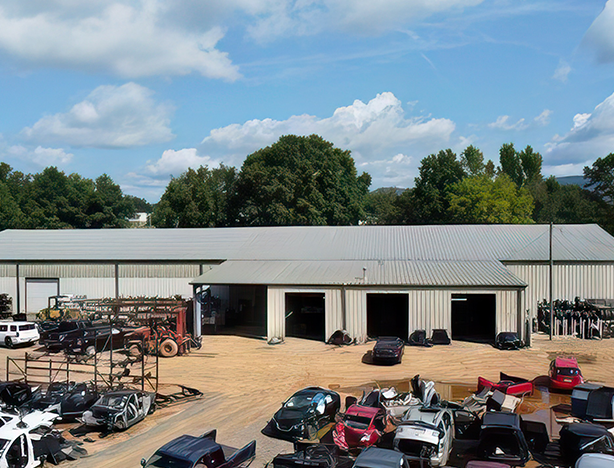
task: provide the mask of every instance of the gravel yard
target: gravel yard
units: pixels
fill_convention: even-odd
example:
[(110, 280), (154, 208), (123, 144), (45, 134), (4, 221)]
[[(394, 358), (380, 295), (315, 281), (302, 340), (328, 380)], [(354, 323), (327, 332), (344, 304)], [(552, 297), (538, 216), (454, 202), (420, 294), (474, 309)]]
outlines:
[[(90, 455), (82, 460), (61, 465), (88, 468), (139, 467), (141, 458), (147, 458), (161, 445), (182, 434), (199, 435), (213, 428), (218, 429), (218, 442), (240, 448), (252, 439), (257, 439), (257, 457), (252, 466), (261, 467), (282, 451), (292, 451), (290, 443), (267, 438), (259, 432), (285, 399), (299, 388), (316, 385), (359, 395), (362, 388), (377, 382), (406, 381), (417, 373), (424, 378), (441, 382), (440, 389), (443, 398), (460, 400), (469, 389), (474, 389), (479, 375), (498, 382), (500, 371), (530, 379), (547, 373), (549, 361), (557, 355), (574, 355), (578, 360), (586, 379), (614, 385), (614, 341), (584, 341), (572, 338), (557, 338), (551, 342), (545, 336), (534, 336), (533, 348), (516, 351), (500, 351), (488, 345), (454, 341), (450, 346), (427, 348), (407, 348), (401, 365), (382, 367), (362, 363), (363, 356), (374, 344), (334, 347), (318, 342), (288, 338), (284, 344), (270, 346), (265, 341), (231, 336), (204, 336), (202, 349), (185, 356), (160, 360), (159, 375), (163, 390), (176, 382), (197, 388), (205, 394), (201, 399), (161, 409), (124, 433), (115, 433), (101, 440), (96, 434), (90, 435), (94, 442), (84, 442)], [(5, 372), (6, 355), (23, 356), (24, 349), (9, 350), (0, 348), (0, 372)]]

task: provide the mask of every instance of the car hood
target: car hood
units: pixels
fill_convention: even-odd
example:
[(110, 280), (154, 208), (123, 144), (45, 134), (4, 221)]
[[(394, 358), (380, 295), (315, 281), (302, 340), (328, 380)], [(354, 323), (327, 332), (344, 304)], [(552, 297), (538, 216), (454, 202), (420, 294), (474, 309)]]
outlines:
[(273, 416), (280, 428), (288, 429), (293, 426), (302, 422), (307, 418), (307, 408), (301, 409), (282, 408)]

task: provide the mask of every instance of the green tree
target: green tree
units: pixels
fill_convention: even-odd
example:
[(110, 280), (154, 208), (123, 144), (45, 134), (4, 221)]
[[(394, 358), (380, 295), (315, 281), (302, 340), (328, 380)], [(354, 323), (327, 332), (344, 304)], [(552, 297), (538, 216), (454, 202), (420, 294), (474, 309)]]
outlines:
[(400, 208), (398, 203), (399, 195), (399, 189), (391, 186), (386, 188), (380, 188), (370, 192), (365, 198), (365, 202), (366, 220), (368, 224), (389, 225), (399, 223), (401, 218)]
[(505, 223), (509, 224), (532, 223), (533, 199), (526, 188), (518, 188), (506, 174), (500, 174), (493, 179), (485, 175), (474, 176), (465, 178), (452, 186), (448, 194), (450, 205), (448, 210), (452, 221), (459, 223)]
[(530, 187), (535, 203), (533, 218), (537, 223), (567, 223), (572, 224), (595, 223), (601, 223), (600, 214), (600, 205), (592, 193), (574, 184), (566, 185), (559, 184), (553, 175), (540, 183)]
[(415, 186), (411, 193), (405, 196), (400, 202), (406, 208), (402, 214), (405, 223), (441, 224), (448, 222), (448, 212), (449, 204), (448, 191), (450, 187), (467, 176), (462, 162), (458, 160), (456, 155), (450, 148), (430, 155), (422, 160), (419, 170), (419, 175), (415, 180)]
[(520, 152), (515, 151), (513, 143), (503, 144), (500, 150), (500, 171), (509, 176), (518, 187), (522, 187), (526, 184), (541, 180), (542, 177), (541, 172), (543, 159), (540, 153), (534, 152), (531, 146), (527, 145), (525, 149)]
[(234, 207), (239, 225), (347, 225), (356, 224), (365, 218), (364, 201), (372, 178), (365, 172), (358, 177), (354, 161), (349, 152), (337, 148), (317, 135), (306, 136), (286, 135), (270, 146), (257, 151), (246, 158), (240, 171)]
[[(88, 192), (88, 196), (85, 202), (85, 213), (87, 217), (85, 221), (85, 226), (89, 228), (120, 228), (127, 227), (128, 223), (127, 219), (135, 215), (135, 207), (132, 199), (124, 195), (121, 189), (107, 174), (103, 174), (96, 179), (92, 190)], [(80, 179), (75, 179), (75, 183), (84, 185), (84, 190), (87, 182), (83, 183)]]
[(152, 224), (157, 227), (212, 227), (227, 226), (232, 224), (233, 219), (230, 213), (231, 208), (230, 204), (234, 193), (236, 181), (238, 176), (235, 168), (222, 165), (212, 169), (202, 166), (195, 170), (190, 168), (180, 176), (170, 181), (160, 201), (154, 208), (152, 219)]
[(485, 169), (484, 158), (483, 153), (477, 148), (470, 144), (461, 154), (461, 161), (463, 168), (467, 174), (467, 175), (472, 176), (483, 174)]
[(614, 234), (614, 153), (611, 153), (603, 158), (598, 158), (591, 167), (588, 166), (584, 167), (584, 177), (588, 181), (585, 186), (593, 195), (599, 207), (599, 211), (598, 215), (601, 225), (612, 234)]

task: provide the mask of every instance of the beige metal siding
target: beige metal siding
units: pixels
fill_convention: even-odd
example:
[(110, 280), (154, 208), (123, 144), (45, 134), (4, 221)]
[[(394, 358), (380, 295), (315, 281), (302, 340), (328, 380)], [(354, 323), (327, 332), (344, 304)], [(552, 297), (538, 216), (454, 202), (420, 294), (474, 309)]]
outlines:
[(66, 294), (85, 295), (87, 298), (94, 299), (109, 297), (115, 297), (115, 282), (113, 278), (60, 278), (60, 294)]
[(448, 290), (413, 290), (409, 292), (409, 331), (410, 335), (415, 329), (425, 329), (427, 334), (431, 334), (433, 328), (442, 328), (447, 330), (451, 334), (451, 296), (452, 292)]
[(270, 340), (274, 338), (285, 339), (285, 289), (277, 287), (267, 287), (267, 340)]
[(185, 278), (187, 283), (200, 274), (200, 266), (192, 264), (119, 264), (119, 278)]
[(366, 290), (356, 289), (346, 289), (346, 331), (358, 342), (365, 342), (367, 338), (367, 325), (366, 302)]
[(343, 328), (343, 316), (341, 292), (341, 289), (325, 289), (325, 336), (327, 341), (335, 331)]
[(19, 273), (21, 277), (42, 278), (113, 278), (115, 274), (113, 265), (79, 264), (28, 264), (19, 266)]
[[(553, 299), (562, 299), (573, 300), (576, 296), (582, 299), (591, 298), (609, 299), (614, 298), (614, 264), (592, 264), (560, 265), (555, 264), (553, 268)], [(509, 270), (528, 284), (522, 303), (522, 311), (530, 311), (531, 317), (535, 317), (537, 312), (537, 303), (549, 297), (549, 265), (507, 265)]]
[(166, 297), (171, 297), (175, 295), (180, 295), (187, 298), (191, 298), (193, 293), (192, 287), (189, 283), (189, 279), (185, 278), (175, 278), (170, 277), (166, 278), (119, 278), (119, 295), (125, 297), (153, 296)]

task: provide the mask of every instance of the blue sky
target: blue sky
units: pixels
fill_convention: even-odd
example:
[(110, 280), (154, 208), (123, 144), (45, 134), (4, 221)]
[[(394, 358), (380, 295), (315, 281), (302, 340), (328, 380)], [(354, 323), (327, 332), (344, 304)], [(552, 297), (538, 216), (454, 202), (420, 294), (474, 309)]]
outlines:
[(246, 155), (277, 140), (282, 134), (319, 134), (341, 148), (351, 150), (359, 170), (373, 176), (372, 188), (387, 186), (411, 187), (422, 157), (448, 147), (460, 152), (472, 143), (497, 163), (500, 144), (513, 141), (519, 150), (529, 144), (544, 156), (544, 174), (580, 175), (584, 166), (614, 150), (614, 0), (180, 0), (0, 0), (0, 158), (17, 170), (36, 173), (48, 164), (92, 178), (106, 172), (127, 192), (157, 202), (171, 175), (178, 176), (189, 167), (227, 165), (240, 166)]

